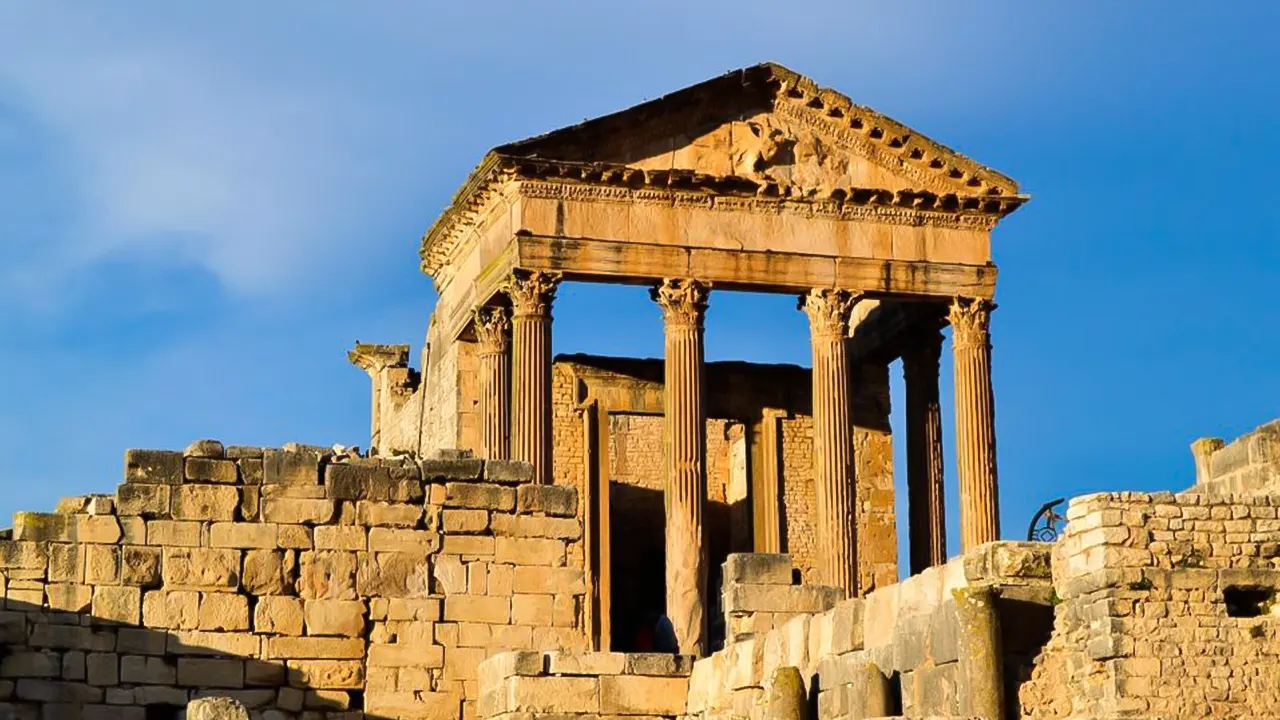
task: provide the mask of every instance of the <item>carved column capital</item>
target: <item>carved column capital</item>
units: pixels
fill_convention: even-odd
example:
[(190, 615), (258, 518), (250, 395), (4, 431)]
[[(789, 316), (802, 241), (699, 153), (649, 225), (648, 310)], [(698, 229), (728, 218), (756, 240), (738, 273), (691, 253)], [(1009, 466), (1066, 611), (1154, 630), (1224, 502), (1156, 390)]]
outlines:
[(481, 354), (506, 354), (510, 349), (511, 326), (507, 308), (500, 306), (481, 306), (474, 309), (474, 326)]
[(668, 278), (651, 290), (651, 298), (661, 306), (665, 322), (668, 326), (702, 328), (708, 303), (710, 283), (692, 279), (674, 279)]
[(990, 337), (989, 333), (990, 317), (996, 306), (993, 302), (988, 299), (955, 297), (949, 309), (949, 320), (953, 330), (953, 346), (958, 349), (976, 347), (990, 347)]
[(848, 335), (851, 312), (858, 295), (845, 290), (824, 288), (817, 288), (800, 297), (798, 308), (806, 312), (810, 321), (811, 333), (814, 339), (842, 338)]
[(550, 309), (557, 288), (562, 278), (561, 274), (517, 269), (513, 271), (504, 289), (511, 299), (514, 317), (530, 316), (550, 317)]

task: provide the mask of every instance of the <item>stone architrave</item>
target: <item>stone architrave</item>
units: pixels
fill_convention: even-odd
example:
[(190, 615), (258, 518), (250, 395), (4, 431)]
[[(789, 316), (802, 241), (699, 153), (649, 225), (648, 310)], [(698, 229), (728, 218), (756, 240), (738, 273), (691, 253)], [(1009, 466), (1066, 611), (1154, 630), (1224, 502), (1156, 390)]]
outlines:
[(907, 470), (911, 573), (915, 574), (946, 562), (945, 512), (941, 414), (939, 392), (939, 367), (943, 336), (939, 333), (931, 332), (911, 340), (902, 356), (906, 396)]
[(990, 317), (995, 305), (988, 300), (956, 297), (950, 307), (949, 317), (953, 332), (957, 458), (961, 504), (960, 513), (962, 551), (966, 552), (984, 543), (999, 539), (998, 491), (994, 423), (994, 400), (991, 381), (991, 346), (989, 330)]
[(552, 391), (551, 308), (560, 279), (560, 274), (534, 271), (515, 270), (505, 288), (512, 304), (512, 378), (511, 455), (513, 459), (532, 463), (534, 470), (534, 482), (549, 485), (552, 480)]
[(485, 306), (476, 309), (474, 326), (479, 345), (481, 392), (481, 439), (483, 456), (490, 459), (508, 459), (510, 454), (511, 388), (511, 325), (507, 308), (500, 306)]
[(850, 395), (850, 364), (847, 345), (850, 315), (854, 297), (849, 291), (835, 289), (814, 289), (801, 298), (800, 306), (809, 317), (813, 352), (812, 393), (814, 436), (813, 461), (815, 484), (815, 515), (821, 584), (842, 588), (848, 596), (857, 596), (859, 581), (857, 546), (856, 490), (853, 466), (853, 437)]
[(665, 530), (667, 615), (672, 623), (680, 653), (701, 656), (706, 652), (706, 599), (707, 574), (704, 519), (707, 490), (703, 327), (709, 285), (695, 280), (667, 279), (651, 293), (663, 311), (665, 342), (665, 493), (666, 526)]

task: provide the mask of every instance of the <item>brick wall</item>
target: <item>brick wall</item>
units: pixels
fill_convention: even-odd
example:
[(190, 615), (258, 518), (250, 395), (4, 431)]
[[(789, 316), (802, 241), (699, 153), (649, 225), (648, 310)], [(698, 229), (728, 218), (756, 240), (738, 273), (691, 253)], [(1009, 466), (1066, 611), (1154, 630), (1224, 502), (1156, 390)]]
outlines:
[(181, 452), (129, 451), (125, 482), (114, 495), (67, 499), (55, 513), (18, 513), (9, 539), (0, 541), (0, 583), (6, 600), (0, 623), (6, 654), (0, 662), (0, 717), (120, 719), (170, 717), (191, 698), (209, 694), (236, 696), (256, 712), (276, 711), (272, 718), (457, 718), (474, 716), (479, 661), (497, 650), (582, 648), (583, 571), (568, 561), (582, 536), (573, 488), (532, 486), (528, 464), (459, 458), (415, 462), (345, 457), (317, 448), (229, 448), (204, 440)]

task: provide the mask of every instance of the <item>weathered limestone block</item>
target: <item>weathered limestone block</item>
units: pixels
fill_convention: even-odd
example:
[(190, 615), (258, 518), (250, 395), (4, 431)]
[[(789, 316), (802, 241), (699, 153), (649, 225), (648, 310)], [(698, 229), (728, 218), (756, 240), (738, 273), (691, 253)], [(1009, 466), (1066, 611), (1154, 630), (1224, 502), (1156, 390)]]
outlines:
[(441, 554), (448, 554), (459, 555), (466, 559), (486, 559), (494, 555), (495, 549), (495, 538), (491, 536), (459, 535), (447, 535), (442, 538), (442, 542), (440, 550)]
[(243, 522), (216, 522), (209, 526), (209, 546), (217, 548), (257, 549), (273, 549), (277, 547), (278, 526), (271, 523)]
[(502, 624), (510, 623), (511, 611), (511, 599), (506, 597), (474, 596), (458, 594), (446, 596), (444, 600), (443, 617), (446, 622), (472, 622)]
[(262, 501), (262, 517), (268, 522), (284, 524), (300, 524), (317, 525), (333, 522), (336, 511), (335, 501), (326, 499), (276, 498), (269, 498)]
[(259, 598), (254, 611), (254, 631), (258, 633), (300, 636), (304, 628), (303, 600), (297, 598), (282, 596), (266, 596)]
[(791, 585), (793, 577), (791, 555), (775, 553), (733, 553), (728, 555), (723, 565), (724, 583), (772, 585)]
[(12, 538), (17, 541), (45, 542), (50, 541), (71, 541), (68, 531), (68, 518), (73, 516), (50, 513), (20, 511), (13, 514)]
[(515, 565), (540, 565), (560, 567), (566, 565), (566, 546), (563, 541), (556, 539), (504, 537), (496, 537), (495, 542), (495, 561), (499, 563), (509, 563)]
[(301, 572), (299, 584), (299, 596), (308, 599), (356, 599), (355, 582), (357, 563), (357, 554), (350, 552), (326, 551), (302, 552), (301, 559)]
[(393, 668), (442, 668), (445, 664), (444, 648), (438, 645), (431, 645), (423, 643), (407, 643), (403, 644), (370, 644), (368, 651), (368, 663), (370, 667)]
[(185, 448), (182, 454), (187, 458), (221, 458), (225, 457), (225, 447), (220, 441), (213, 439), (199, 439), (194, 441)]
[(362, 689), (364, 684), (364, 663), (357, 660), (291, 660), (287, 662), (288, 670), (288, 681), (293, 687), (323, 689)]
[(600, 712), (600, 681), (593, 677), (545, 677), (515, 676), (506, 680), (506, 706), (509, 712), (556, 713), (593, 714)]
[(314, 545), (317, 550), (330, 550), (363, 551), (368, 549), (368, 537), (366, 528), (356, 526), (324, 525), (315, 527), (314, 534)]
[(582, 570), (575, 568), (530, 567), (515, 567), (513, 588), (515, 593), (544, 594), (564, 593), (577, 594), (586, 593), (585, 576)]
[(420, 464), (423, 481), (432, 482), (463, 480), (478, 480), (482, 477), (485, 467), (485, 462), (475, 458), (438, 458), (423, 460)]
[(440, 534), (434, 531), (379, 527), (374, 527), (369, 530), (368, 542), (370, 551), (377, 552), (409, 552), (428, 553), (433, 552), (440, 547)]
[(118, 513), (122, 516), (140, 516), (148, 518), (165, 517), (169, 516), (170, 500), (170, 488), (164, 485), (146, 484), (125, 484), (118, 487), (117, 494)]
[(86, 556), (86, 547), (75, 544), (53, 543), (48, 546), (48, 579), (52, 582), (60, 582), (79, 583), (84, 581)]
[(122, 559), (121, 582), (127, 585), (136, 585), (146, 588), (158, 587), (161, 583), (161, 548), (157, 547), (125, 545), (122, 549)]
[(864, 646), (863, 630), (864, 624), (864, 601), (860, 599), (850, 599), (839, 603), (832, 609), (832, 653), (841, 654), (857, 650), (861, 650)]
[(174, 589), (189, 589), (209, 591), (233, 591), (240, 586), (241, 554), (238, 550), (203, 548), (178, 548), (164, 548), (163, 557), (163, 571), (165, 586)]
[(49, 607), (54, 610), (68, 612), (83, 613), (89, 609), (93, 596), (93, 587), (86, 585), (55, 583), (46, 586), (45, 591)]
[(282, 637), (265, 638), (266, 659), (362, 659), (366, 651), (365, 640), (358, 638), (314, 637)]
[(161, 658), (136, 655), (126, 655), (121, 658), (120, 665), (120, 681), (127, 684), (148, 685), (172, 685), (176, 683), (176, 666)]
[(368, 501), (362, 501), (356, 503), (358, 521), (361, 525), (412, 528), (417, 526), (423, 515), (423, 508), (419, 505), (404, 503), (391, 503)]
[(184, 472), (184, 459), (182, 453), (165, 451), (131, 449), (126, 451), (125, 459), (126, 467), (126, 483), (135, 483), (177, 485), (182, 483)]
[(99, 586), (94, 589), (91, 612), (94, 618), (105, 621), (136, 625), (140, 622), (141, 615), (141, 590), (136, 587), (117, 587)]
[(250, 716), (248, 710), (237, 700), (226, 697), (206, 697), (194, 700), (187, 705), (186, 716), (187, 720), (249, 720)]
[(244, 661), (240, 659), (182, 657), (177, 660), (177, 684), (181, 686), (200, 687), (241, 688), (244, 684)]
[(551, 595), (540, 595), (516, 594), (511, 597), (511, 622), (524, 625), (544, 625), (549, 627), (552, 623), (553, 601)]
[(286, 549), (306, 550), (313, 549), (312, 528), (294, 525), (280, 525), (277, 540), (279, 547)]
[(234, 484), (238, 482), (239, 476), (237, 463), (233, 460), (193, 457), (187, 457), (184, 470), (186, 480), (192, 482), (200, 482)]
[(193, 630), (199, 625), (199, 593), (195, 591), (179, 591), (159, 590), (145, 593), (143, 600), (143, 624), (148, 627), (170, 629)]
[(765, 720), (808, 720), (808, 704), (806, 690), (799, 670), (793, 666), (779, 667), (773, 673), (769, 687), (764, 716)]
[(331, 635), (352, 637), (361, 635), (364, 629), (366, 608), (364, 601), (354, 600), (308, 600), (305, 604), (304, 614), (306, 631), (308, 635), (316, 636)]
[(233, 487), (210, 485), (183, 485), (171, 489), (171, 514), (173, 518), (181, 520), (214, 521), (230, 521), (234, 519), (240, 498), (237, 489)]
[(85, 574), (86, 582), (93, 584), (116, 584), (120, 582), (121, 572), (121, 553), (119, 547), (102, 545), (88, 545), (86, 549), (86, 563)]
[(325, 468), (325, 482), (326, 496), (335, 500), (357, 501), (364, 500), (393, 503), (409, 503), (420, 502), (424, 495), (418, 466), (391, 467), (353, 462), (328, 464)]
[(806, 613), (823, 612), (833, 607), (841, 599), (843, 594), (839, 588), (825, 586), (807, 585), (792, 586), (735, 584), (727, 586), (724, 595), (724, 608), (726, 613), (743, 612)]
[(490, 523), (494, 534), (498, 536), (536, 537), (576, 540), (581, 537), (581, 523), (575, 518), (542, 517), (523, 515), (495, 514), (491, 518)]
[(85, 543), (108, 544), (119, 543), (122, 534), (120, 524), (117, 518), (112, 515), (76, 515), (69, 528), (71, 537), (77, 542)]
[(146, 541), (148, 545), (167, 546), (200, 547), (202, 535), (202, 527), (200, 522), (169, 520), (151, 520), (146, 523)]
[(517, 488), (517, 512), (524, 513), (544, 513), (551, 516), (564, 517), (575, 517), (577, 510), (577, 491), (571, 487), (551, 485), (522, 485)]
[(420, 598), (429, 594), (431, 571), (429, 560), (425, 552), (381, 552), (377, 553), (359, 553), (357, 563), (357, 589), (362, 597), (402, 598)]
[(445, 507), (485, 509), (509, 512), (515, 510), (516, 492), (515, 488), (486, 484), (455, 482), (450, 482), (445, 485)]
[(320, 485), (320, 468), (321, 452), (306, 450), (290, 451), (271, 449), (265, 449), (263, 457), (263, 484), (293, 486)]
[(442, 514), (442, 528), (445, 533), (475, 534), (485, 532), (489, 527), (489, 511), (478, 509), (445, 509)]
[(463, 698), (461, 693), (413, 691), (409, 692), (384, 692), (367, 692), (365, 699), (365, 712), (367, 717), (392, 717), (407, 720), (432, 720), (438, 718), (454, 718), (460, 715)]
[(533, 483), (534, 478), (534, 469), (532, 464), (528, 462), (508, 459), (491, 459), (486, 462), (484, 468), (484, 478), (487, 482), (512, 485)]
[(201, 599), (198, 614), (198, 629), (205, 631), (225, 631), (232, 632), (249, 630), (249, 610), (247, 598), (242, 595), (227, 593), (205, 593)]
[(296, 563), (293, 551), (251, 550), (246, 553), (243, 562), (243, 574), (241, 584), (246, 591), (254, 595), (273, 595), (286, 594), (293, 591), (293, 580)]

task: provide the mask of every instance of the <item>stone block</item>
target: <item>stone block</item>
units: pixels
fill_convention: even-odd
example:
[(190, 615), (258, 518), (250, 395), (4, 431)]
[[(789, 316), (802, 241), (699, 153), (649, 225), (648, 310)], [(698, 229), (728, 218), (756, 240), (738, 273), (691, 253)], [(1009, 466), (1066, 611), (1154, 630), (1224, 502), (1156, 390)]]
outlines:
[(287, 662), (288, 672), (288, 681), (291, 686), (299, 688), (322, 689), (363, 689), (365, 678), (364, 663), (358, 660), (291, 660)]
[(201, 522), (168, 520), (151, 520), (146, 522), (146, 543), (150, 545), (167, 546), (200, 547), (202, 535)]
[(586, 593), (585, 576), (582, 570), (573, 568), (529, 567), (515, 567), (514, 572), (513, 589), (515, 593), (544, 594), (554, 594), (558, 593), (579, 594)]
[(359, 553), (357, 564), (357, 589), (361, 596), (389, 598), (419, 598), (429, 594), (431, 573), (430, 563), (425, 552), (380, 552), (376, 553)]
[(517, 513), (543, 513), (550, 516), (563, 517), (575, 517), (577, 510), (577, 493), (575, 488), (566, 486), (546, 485), (522, 485), (517, 488)]
[(423, 460), (420, 464), (422, 479), (427, 482), (436, 482), (458, 480), (477, 480), (482, 477), (484, 469), (484, 461), (474, 458), (459, 458), (453, 459), (441, 458)]
[(430, 553), (440, 548), (440, 537), (439, 533), (427, 530), (417, 530), (397, 528), (374, 527), (369, 530), (368, 542), (370, 551), (377, 552), (409, 552)]
[(364, 640), (359, 638), (314, 637), (280, 637), (265, 638), (266, 659), (362, 659), (366, 652)]
[(440, 668), (445, 665), (444, 648), (438, 645), (415, 644), (370, 644), (368, 652), (368, 663), (370, 667), (382, 667), (403, 668), (407, 667)]
[(694, 660), (692, 655), (676, 655), (665, 653), (626, 653), (625, 673), (632, 675), (659, 676), (686, 676), (691, 673)]
[(180, 520), (211, 521), (230, 521), (234, 519), (239, 502), (239, 493), (235, 487), (212, 485), (182, 485), (171, 489), (171, 517)]
[(419, 470), (416, 466), (408, 465), (401, 467), (382, 465), (379, 460), (367, 465), (368, 461), (353, 461), (344, 463), (333, 463), (326, 466), (324, 483), (327, 497), (338, 500), (355, 501), (365, 500), (392, 503), (420, 503), (424, 496)]
[(236, 484), (239, 479), (238, 466), (234, 460), (188, 457), (185, 461), (185, 477), (187, 481), (213, 483)]
[(356, 637), (364, 632), (366, 607), (364, 601), (354, 600), (336, 600), (322, 599), (306, 601), (304, 612), (306, 631), (308, 635), (317, 636), (330, 635)]
[(297, 636), (303, 634), (304, 624), (303, 600), (297, 598), (284, 596), (267, 596), (258, 598), (254, 613), (254, 632), (259, 633)]
[(161, 547), (125, 545), (122, 549), (122, 556), (121, 583), (128, 585), (135, 585), (145, 588), (151, 588), (158, 587), (162, 582), (161, 569)]
[(443, 617), (445, 621), (458, 622), (473, 622), (503, 624), (510, 622), (511, 614), (511, 599), (504, 597), (460, 595), (449, 595), (444, 598)]
[(263, 485), (320, 485), (320, 468), (321, 452), (308, 450), (290, 451), (266, 449), (263, 456)]
[(280, 525), (277, 540), (279, 548), (305, 550), (313, 548), (312, 528), (294, 525)]
[(119, 587), (99, 586), (94, 589), (91, 612), (94, 618), (101, 621), (113, 622), (132, 625), (137, 625), (141, 618), (141, 590), (136, 587)]
[(495, 549), (495, 538), (488, 536), (464, 535), (445, 535), (442, 539), (440, 553), (458, 555), (468, 559), (483, 558), (488, 558), (494, 555)]
[(0, 570), (5, 570), (11, 572), (17, 570), (38, 570), (43, 571), (47, 568), (48, 558), (48, 545), (43, 543), (9, 540), (0, 540)]
[(86, 556), (85, 579), (90, 584), (119, 584), (121, 575), (121, 555), (120, 548), (116, 546), (96, 545), (89, 545), (85, 547)]
[(515, 485), (533, 482), (533, 466), (529, 463), (524, 461), (495, 459), (486, 461), (484, 471), (484, 479), (489, 482), (494, 483)]
[(575, 540), (581, 538), (581, 523), (575, 518), (542, 517), (523, 515), (493, 514), (490, 523), (493, 533), (497, 536), (552, 538)]
[(143, 600), (143, 624), (147, 627), (188, 630), (195, 629), (199, 623), (199, 593), (195, 591), (178, 591), (158, 590), (145, 593)]
[(229, 632), (246, 631), (250, 629), (248, 600), (244, 595), (225, 593), (205, 593), (201, 599), (198, 614), (198, 629), (205, 631), (222, 631)]
[(136, 655), (126, 655), (121, 658), (120, 667), (120, 681), (127, 684), (148, 685), (171, 685), (176, 683), (176, 665), (161, 658)]
[(74, 517), (74, 521), (70, 529), (74, 540), (81, 543), (100, 544), (114, 544), (119, 542), (122, 534), (120, 524), (116, 517), (112, 515), (79, 515)]
[(255, 595), (277, 595), (291, 593), (294, 588), (293, 578), (296, 566), (295, 555), (293, 551), (261, 550), (250, 550), (244, 555), (241, 585), (249, 593)]
[(166, 451), (131, 449), (126, 451), (125, 458), (126, 469), (125, 474), (127, 483), (178, 485), (182, 483), (184, 474), (184, 461), (182, 453)]
[(86, 585), (55, 583), (46, 586), (45, 591), (50, 609), (66, 612), (77, 613), (83, 613), (89, 610), (93, 596), (93, 587)]
[(862, 649), (864, 645), (863, 637), (864, 617), (864, 601), (860, 599), (850, 599), (839, 602), (832, 610), (832, 653), (841, 654)]
[(441, 718), (459, 718), (462, 711), (462, 693), (446, 692), (425, 692), (421, 691), (403, 692), (383, 692), (366, 692), (365, 701), (365, 709), (366, 717), (391, 717), (403, 720), (437, 720)]
[(931, 653), (934, 666), (954, 662), (959, 659), (959, 627), (954, 599), (948, 599), (932, 612), (929, 633), (931, 640)]
[(473, 534), (486, 532), (489, 526), (489, 514), (487, 510), (473, 509), (445, 509), (442, 514), (442, 528), (445, 533)]
[(139, 484), (125, 484), (118, 487), (117, 494), (118, 514), (122, 516), (140, 516), (148, 518), (159, 518), (168, 517), (170, 505), (170, 488), (165, 485)]
[(514, 594), (511, 599), (511, 622), (524, 625), (535, 625), (552, 626), (552, 619), (553, 599), (551, 595)]
[(495, 562), (518, 565), (535, 565), (559, 567), (566, 565), (566, 547), (564, 542), (557, 539), (535, 538), (497, 537), (495, 541)]
[(85, 560), (86, 548), (79, 545), (67, 543), (55, 543), (47, 546), (48, 560), (47, 578), (51, 582), (80, 583), (85, 580)]
[(508, 679), (506, 683), (507, 696), (506, 705), (510, 712), (545, 713), (597, 714), (600, 710), (600, 680), (592, 677), (542, 677), (516, 676)]
[(301, 553), (301, 570), (298, 590), (301, 597), (308, 599), (356, 599), (356, 579), (357, 553), (333, 551), (315, 551)]
[(244, 522), (214, 522), (209, 529), (209, 546), (217, 548), (257, 549), (273, 549), (277, 547), (278, 526), (270, 523)]
[(607, 675), (599, 678), (599, 694), (600, 712), (623, 715), (661, 715), (674, 716), (684, 714), (689, 680), (684, 677), (661, 677), (618, 675)]
[(335, 501), (327, 499), (272, 498), (262, 500), (262, 517), (268, 522), (284, 524), (299, 524), (318, 525), (332, 522), (336, 513)]
[(77, 517), (51, 513), (21, 511), (13, 513), (12, 539), (19, 541), (44, 542), (53, 541), (72, 541), (68, 529), (68, 520)]
[(395, 527), (412, 528), (418, 526), (423, 514), (423, 506), (404, 503), (390, 503), (360, 500), (356, 504), (358, 524), (369, 526)]
[(724, 583), (766, 585), (791, 585), (793, 573), (791, 555), (776, 553), (734, 553), (728, 555), (723, 565)]
[(367, 531), (364, 527), (336, 525), (325, 525), (314, 528), (314, 545), (317, 550), (326, 550), (364, 551), (368, 549)]
[(163, 549), (163, 573), (165, 586), (175, 589), (190, 589), (206, 591), (234, 591), (239, 587), (241, 574), (241, 551), (226, 549), (176, 547)]
[(509, 487), (476, 483), (450, 482), (445, 485), (445, 495), (444, 506), (450, 508), (467, 508), (493, 510), (504, 512), (511, 512), (515, 509), (516, 489)]
[(35, 651), (17, 650), (9, 653), (0, 658), (0, 677), (7, 678), (57, 678), (62, 668), (59, 653), (44, 651)]
[(198, 439), (187, 446), (183, 452), (183, 456), (187, 458), (221, 458), (225, 457), (225, 448), (222, 442), (215, 439)]

